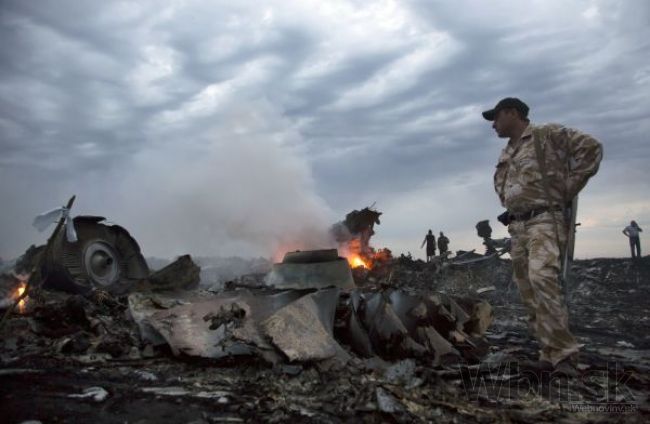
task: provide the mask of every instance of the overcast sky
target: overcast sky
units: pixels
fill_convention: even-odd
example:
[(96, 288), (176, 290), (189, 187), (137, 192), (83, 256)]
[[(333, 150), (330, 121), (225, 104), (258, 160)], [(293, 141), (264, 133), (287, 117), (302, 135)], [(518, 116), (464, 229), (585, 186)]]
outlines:
[(621, 230), (633, 218), (650, 234), (650, 4), (647, 0), (415, 1), (133, 1), (2, 0), (0, 8), (0, 255), (6, 259), (20, 255), (30, 243), (44, 243), (48, 233), (38, 233), (31, 225), (34, 215), (65, 203), (73, 193), (78, 197), (72, 213), (101, 215), (127, 228), (140, 244), (145, 255), (171, 257), (178, 254), (268, 256), (291, 247), (318, 247), (325, 229), (350, 211), (374, 204), (383, 214), (373, 245), (422, 256), (420, 244), (428, 228), (448, 234), (452, 250), (482, 248), (474, 227), (477, 221), (489, 218), (497, 237), (508, 234), (494, 218), (502, 211), (492, 185), (494, 167), (503, 143), (479, 114), (505, 96), (518, 96), (530, 105), (533, 123), (558, 122), (592, 134), (604, 144), (604, 156), (600, 170), (580, 196), (577, 257), (627, 256), (629, 248)]

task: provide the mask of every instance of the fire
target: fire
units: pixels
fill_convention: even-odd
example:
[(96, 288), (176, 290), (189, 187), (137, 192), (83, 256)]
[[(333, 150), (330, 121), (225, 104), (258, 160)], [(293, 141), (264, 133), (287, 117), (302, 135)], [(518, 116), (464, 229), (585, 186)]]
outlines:
[[(26, 289), (26, 283), (22, 281), (16, 290), (15, 297), (17, 299), (21, 297), (19, 296), (22, 296)], [(28, 297), (27, 295), (25, 298), (21, 299), (17, 306), (20, 313), (23, 313), (25, 310)]]
[(368, 264), (359, 256), (354, 254), (350, 254), (347, 258), (351, 268), (353, 268), (362, 267), (367, 269), (370, 268)]

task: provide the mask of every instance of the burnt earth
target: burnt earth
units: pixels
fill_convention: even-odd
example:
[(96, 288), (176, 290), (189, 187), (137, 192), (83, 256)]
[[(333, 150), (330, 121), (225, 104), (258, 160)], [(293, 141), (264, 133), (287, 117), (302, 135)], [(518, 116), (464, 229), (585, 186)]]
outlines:
[[(579, 363), (580, 376), (568, 377), (525, 368), (522, 361), (536, 358), (537, 343), (528, 334), (523, 307), (510, 280), (510, 265), (508, 260), (495, 260), (459, 267), (405, 260), (396, 261), (389, 276), (376, 277), (366, 272), (360, 282), (369, 286), (393, 286), (414, 293), (440, 292), (489, 300), (496, 318), (486, 335), (491, 351), (479, 364), (450, 364), (435, 367), (425, 358), (406, 358), (389, 363), (377, 358), (354, 357), (343, 369), (324, 370), (316, 364), (288, 364), (274, 367), (257, 360), (221, 361), (178, 359), (166, 350), (142, 344), (131, 320), (127, 318), (125, 300), (117, 298), (113, 303), (87, 301), (57, 293), (43, 293), (44, 301), (57, 306), (30, 309), (23, 315), (14, 315), (0, 331), (0, 408), (3, 422), (16, 423), (31, 419), (46, 422), (148, 423), (171, 422), (415, 422), (553, 422), (648, 422), (650, 379), (650, 335), (647, 330), (650, 317), (650, 257), (634, 262), (624, 259), (598, 259), (578, 261), (573, 265), (569, 304), (571, 326), (580, 342), (585, 344)], [(494, 285), (494, 290), (479, 290)]]

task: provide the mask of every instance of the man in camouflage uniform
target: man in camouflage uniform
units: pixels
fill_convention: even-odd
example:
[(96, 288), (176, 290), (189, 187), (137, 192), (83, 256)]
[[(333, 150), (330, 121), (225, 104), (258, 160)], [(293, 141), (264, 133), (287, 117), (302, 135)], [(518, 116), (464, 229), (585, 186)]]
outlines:
[[(483, 118), (493, 122), (492, 126), (499, 137), (509, 139), (499, 158), (494, 177), (495, 190), (507, 212), (500, 216), (499, 220), (508, 226), (512, 241), (513, 278), (519, 289), (522, 300), (527, 308), (530, 328), (540, 343), (540, 364), (547, 364), (557, 369), (572, 365), (580, 346), (568, 328), (567, 309), (560, 289), (559, 278), (563, 251), (566, 247), (568, 224), (563, 213), (566, 207), (597, 171), (602, 157), (602, 148), (599, 142), (589, 135), (556, 124), (532, 125), (528, 119), (528, 106), (517, 98), (504, 98), (493, 109), (483, 112)], [(543, 157), (546, 177), (541, 172), (538, 153)], [(534, 147), (538, 140), (540, 149)]]

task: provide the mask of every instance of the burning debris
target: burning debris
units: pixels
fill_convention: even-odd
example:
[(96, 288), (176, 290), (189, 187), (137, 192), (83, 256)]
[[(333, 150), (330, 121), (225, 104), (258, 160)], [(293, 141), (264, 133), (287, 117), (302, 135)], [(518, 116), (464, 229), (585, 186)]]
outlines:
[[(347, 262), (334, 250), (289, 252), (282, 263), (276, 264), (265, 280), (270, 289), (227, 291), (215, 294), (190, 292), (152, 295), (136, 293), (129, 295), (129, 310), (144, 339), (156, 346), (167, 343), (175, 355), (186, 355), (217, 359), (235, 356), (258, 356), (274, 364), (285, 362), (316, 362), (335, 358), (339, 364), (345, 364), (349, 356), (334, 337), (334, 317), (339, 315), (336, 334), (358, 354), (367, 356), (378, 355), (387, 358), (417, 356), (441, 357), (447, 353), (455, 352), (459, 361), (461, 354), (450, 346), (457, 341), (466, 351), (475, 350), (464, 359), (479, 357), (480, 336), (488, 327), (466, 327), (467, 322), (486, 321), (474, 316), (474, 310), (480, 310), (489, 316), (489, 305), (478, 308), (470, 301), (464, 300), (470, 306), (466, 312), (450, 297), (413, 297), (401, 292), (388, 290), (364, 292), (356, 289)], [(346, 290), (340, 297), (341, 289)]]
[[(522, 306), (509, 282), (509, 261), (495, 260), (464, 268), (448, 267), (439, 272), (421, 262), (394, 263), (389, 288), (386, 280), (355, 289), (274, 290), (266, 288), (208, 293), (195, 290), (144, 291), (100, 300), (50, 290), (23, 315), (14, 314), (2, 331), (0, 350), (3, 410), (8, 421), (82, 417), (85, 403), (103, 402), (110, 420), (217, 421), (221, 420), (270, 421), (294, 419), (321, 422), (353, 421), (474, 421), (479, 420), (531, 422), (542, 420), (581, 422), (605, 420), (612, 415), (595, 412), (571, 412), (565, 399), (583, 403), (614, 402), (622, 408), (636, 408), (637, 414), (625, 414), (626, 420), (642, 422), (650, 386), (648, 372), (647, 307), (635, 299), (647, 296), (650, 265), (646, 260), (632, 267), (623, 260), (584, 261), (575, 265), (576, 285), (572, 306), (577, 335), (587, 347), (579, 365), (584, 377), (535, 379), (534, 371), (523, 368), (523, 360), (536, 357), (536, 346), (529, 338)], [(627, 311), (613, 316), (605, 306)], [(497, 289), (476, 294), (489, 283)], [(33, 412), (34, 401), (39, 403), (39, 412)], [(631, 337), (623, 338), (624, 328)]]
[(0, 300), (0, 310), (6, 309), (15, 306), (20, 314), (24, 313), (29, 297), (26, 292), (27, 286), (28, 275), (18, 274), (12, 274), (8, 275), (4, 275), (0, 281), (3, 281), (3, 290), (0, 290), (2, 297)]
[(345, 220), (333, 225), (330, 231), (336, 241), (339, 245), (339, 249), (348, 260), (350, 267), (354, 269), (359, 267), (367, 269), (378, 268), (382, 268), (386, 263), (392, 259), (392, 253), (387, 249), (375, 250), (370, 244), (371, 237), (375, 234), (374, 229), (375, 224), (380, 225), (379, 217), (383, 214), (373, 209), (374, 205), (360, 210), (354, 210), (346, 215)]
[(64, 207), (58, 208), (40, 215), (34, 221), (34, 225), (41, 231), (47, 228), (54, 219), (58, 220), (56, 227), (44, 246), (31, 246), (17, 262), (8, 277), (16, 281), (14, 296), (5, 297), (0, 307), (8, 307), (4, 320), (16, 306), (23, 313), (31, 290), (38, 293), (42, 290), (59, 290), (75, 294), (102, 296), (109, 293), (115, 295), (124, 294), (134, 289), (148, 288), (154, 290), (167, 290), (171, 288), (195, 289), (198, 285), (200, 269), (193, 263), (189, 255), (182, 256), (173, 263), (152, 275), (137, 243), (123, 227), (102, 223), (106, 218), (95, 216), (84, 216), (70, 217), (70, 211), (75, 199), (74, 195)]
[(353, 279), (357, 285), (369, 282), (376, 282), (389, 276), (393, 259), (392, 253), (388, 248), (376, 249), (370, 245), (371, 236), (375, 234), (374, 229), (375, 224), (380, 224), (379, 218), (382, 213), (374, 210), (372, 206), (358, 210), (354, 210), (346, 215), (345, 220), (333, 225), (330, 232), (339, 245), (338, 249), (347, 260), (352, 271)]
[[(541, 375), (523, 365), (538, 354), (528, 335), (523, 308), (510, 282), (510, 264), (493, 253), (469, 266), (436, 266), (404, 257), (393, 259), (389, 250), (374, 251), (368, 243), (380, 213), (367, 208), (345, 218), (358, 233), (342, 243), (364, 259), (364, 266), (349, 266), (350, 256), (331, 250), (289, 252), (268, 274), (248, 275), (225, 285), (225, 290), (205, 291), (198, 287), (200, 268), (186, 255), (154, 274), (141, 266), (139, 247), (121, 227), (105, 226), (95, 219), (62, 217), (47, 245), (31, 249), (0, 276), (0, 291), (8, 314), (0, 330), (0, 398), (3, 402), (3, 419), (10, 421), (87, 419), (86, 405), (101, 402), (108, 421), (149, 421), (216, 422), (309, 420), (313, 422), (516, 421), (521, 422), (556, 421), (579, 422), (603, 420), (597, 414), (571, 411), (566, 400), (617, 405), (647, 414), (650, 389), (647, 326), (649, 310), (637, 300), (647, 298), (650, 264), (643, 260), (634, 262), (596, 260), (574, 265), (576, 283), (571, 305), (577, 334), (587, 346), (579, 367), (582, 377)], [(66, 261), (67, 243), (79, 243), (73, 260)], [(55, 267), (43, 267), (44, 258), (60, 258)], [(77, 242), (68, 240), (66, 225), (75, 229)], [(135, 273), (121, 265), (133, 259)], [(354, 222), (369, 222), (373, 225), (356, 227)]]
[(371, 253), (370, 238), (375, 234), (374, 229), (375, 224), (380, 225), (379, 217), (383, 214), (373, 209), (374, 205), (360, 210), (354, 210), (346, 215), (345, 220), (334, 226), (332, 230), (335, 235), (337, 241), (344, 242), (354, 239), (359, 242), (354, 244), (354, 248), (358, 251), (353, 251), (350, 253), (356, 253), (362, 256), (365, 256)]
[(266, 285), (280, 289), (298, 289), (323, 288), (333, 286), (348, 289), (355, 287), (351, 271), (345, 258), (339, 257), (336, 248), (335, 249), (321, 250), (288, 252), (281, 263), (274, 264), (266, 279)]
[(29, 299), (25, 292), (27, 285), (26, 278), (25, 280), (21, 280), (15, 292), (14, 300), (18, 300), (18, 310), (21, 314), (25, 312), (26, 304)]

